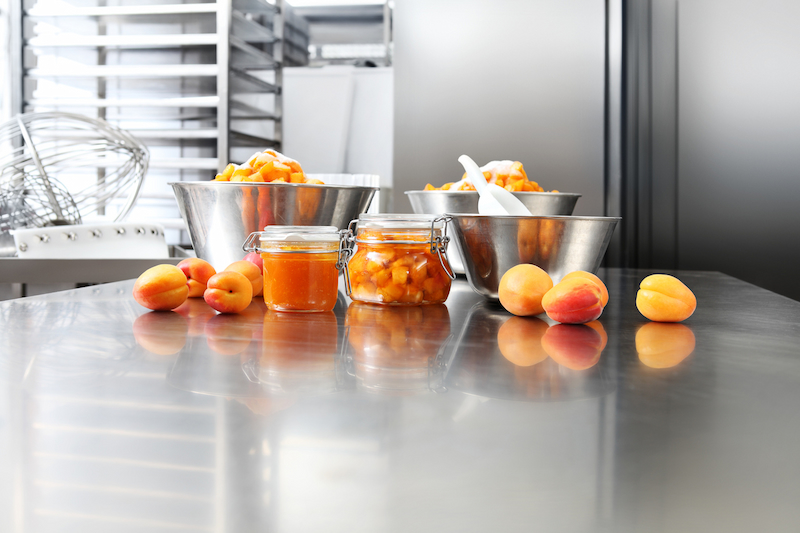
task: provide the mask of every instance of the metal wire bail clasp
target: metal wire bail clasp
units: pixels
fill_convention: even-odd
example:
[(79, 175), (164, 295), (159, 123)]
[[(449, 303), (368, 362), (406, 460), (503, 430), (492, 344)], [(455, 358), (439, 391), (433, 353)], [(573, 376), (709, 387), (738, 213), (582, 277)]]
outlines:
[[(448, 223), (452, 220), (452, 216), (446, 215), (442, 215), (433, 219), (431, 226), (431, 230), (430, 249), (431, 253), (436, 253), (445, 272), (452, 281), (457, 278), (451, 267), (447, 255), (447, 248), (450, 238), (447, 234)], [(442, 235), (435, 236), (435, 229), (437, 222), (444, 222), (442, 231)]]
[(248, 237), (242, 246), (242, 250), (246, 252), (261, 252), (260, 248), (255, 244), (256, 240), (261, 236), (261, 232), (252, 232)]
[(349, 298), (352, 292), (349, 273), (348, 263), (354, 252), (354, 244), (355, 240), (354, 233), (354, 228), (358, 221), (354, 219), (349, 224), (347, 230), (340, 230), (339, 234), (340, 238), (336, 268), (343, 272), (346, 294)]

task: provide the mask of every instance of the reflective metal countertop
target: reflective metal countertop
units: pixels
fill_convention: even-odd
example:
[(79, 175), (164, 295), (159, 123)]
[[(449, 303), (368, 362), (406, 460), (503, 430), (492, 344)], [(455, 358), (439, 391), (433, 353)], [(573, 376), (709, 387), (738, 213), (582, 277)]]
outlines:
[(698, 311), (683, 324), (654, 325), (639, 315), (634, 304), (638, 283), (649, 271), (601, 270), (612, 296), (598, 326), (554, 326), (539, 318), (519, 319), (485, 302), (459, 279), (445, 305), (416, 308), (380, 308), (350, 304), (344, 297), (330, 314), (292, 315), (269, 313), (260, 301), (238, 316), (215, 315), (200, 299), (169, 313), (148, 313), (131, 298), (133, 280), (0, 303), (0, 531), (21, 533), (206, 531), (213, 532), (517, 532), (579, 532), (798, 531), (800, 520), (800, 303), (718, 273), (681, 272), (677, 275), (697, 294)]

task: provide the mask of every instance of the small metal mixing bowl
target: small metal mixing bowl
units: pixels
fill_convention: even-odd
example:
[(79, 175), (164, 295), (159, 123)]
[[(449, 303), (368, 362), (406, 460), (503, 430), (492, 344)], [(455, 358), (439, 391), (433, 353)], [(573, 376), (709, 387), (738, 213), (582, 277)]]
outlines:
[[(454, 191), (418, 190), (416, 191), (405, 191), (412, 206), (413, 211), (418, 214), (471, 213), (478, 213), (478, 202), (479, 194), (475, 191)], [(552, 192), (512, 192), (522, 202), (534, 216), (571, 215), (577, 202), (581, 195), (576, 193)]]
[[(405, 191), (415, 214), (441, 214), (445, 213), (478, 214), (478, 202), (479, 194), (475, 191), (454, 191), (419, 190), (415, 191)], [(514, 196), (521, 200), (531, 213), (536, 216), (571, 215), (577, 202), (581, 195), (576, 193), (524, 192), (513, 192)], [(462, 258), (463, 253), (456, 242), (456, 251), (449, 253), (451, 265), (455, 272), (462, 274), (466, 272)]]
[(549, 274), (555, 284), (565, 275), (577, 269), (595, 273), (599, 267), (620, 217), (554, 216), (495, 216), (455, 214), (448, 214), (449, 222), (463, 255), (466, 277), (472, 289), (486, 298), (494, 300), (498, 299), (498, 287), (502, 275), (513, 266), (524, 263), (537, 265)]
[(187, 225), (197, 257), (206, 260), (219, 270), (244, 257), (242, 245), (251, 233), (262, 230), (268, 225), (334, 226), (344, 230), (351, 221), (367, 209), (373, 196), (379, 188), (362, 186), (227, 182), (208, 181), (204, 182), (177, 182), (171, 183), (183, 218)]

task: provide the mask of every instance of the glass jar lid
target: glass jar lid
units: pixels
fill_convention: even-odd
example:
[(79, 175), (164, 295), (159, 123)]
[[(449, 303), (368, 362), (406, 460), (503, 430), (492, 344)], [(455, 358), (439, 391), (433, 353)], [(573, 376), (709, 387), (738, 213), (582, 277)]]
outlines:
[(271, 225), (265, 227), (263, 232), (259, 233), (260, 242), (301, 242), (305, 241), (312, 242), (336, 242), (340, 240), (339, 229), (335, 226), (299, 226), (277, 225)]
[(419, 214), (361, 214), (358, 219), (358, 229), (424, 229), (428, 230), (435, 229), (442, 229), (445, 223), (444, 219), (436, 220), (439, 215)]

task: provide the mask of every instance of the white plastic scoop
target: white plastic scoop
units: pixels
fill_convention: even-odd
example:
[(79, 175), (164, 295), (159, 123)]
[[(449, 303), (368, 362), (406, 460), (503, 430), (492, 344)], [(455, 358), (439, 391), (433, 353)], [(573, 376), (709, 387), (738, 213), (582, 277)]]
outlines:
[(530, 212), (521, 201), (510, 192), (494, 184), (488, 183), (477, 164), (468, 155), (462, 155), (458, 159), (467, 173), (467, 178), (475, 187), (479, 194), (478, 211), (480, 215), (500, 215), (531, 216)]

